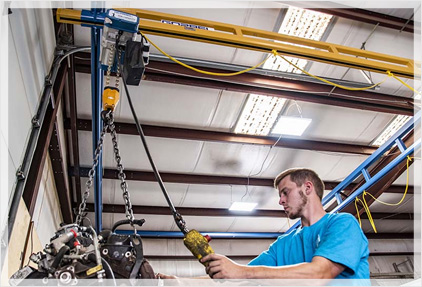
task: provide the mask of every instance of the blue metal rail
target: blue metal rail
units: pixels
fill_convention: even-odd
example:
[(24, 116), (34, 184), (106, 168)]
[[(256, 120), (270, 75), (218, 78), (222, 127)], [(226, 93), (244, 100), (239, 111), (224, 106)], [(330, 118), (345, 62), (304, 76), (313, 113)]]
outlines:
[[(410, 147), (406, 147), (401, 139), (408, 134), (413, 129), (415, 125), (420, 124), (422, 110), (420, 111), (410, 120), (384, 144), (379, 148), (357, 168), (328, 194), (323, 198), (322, 202), (323, 206), (335, 197), (337, 199), (338, 205), (330, 213), (337, 212), (341, 210), (354, 200), (358, 196), (362, 194), (364, 190), (369, 188), (384, 176), (421, 146), (421, 139), (417, 139)], [(398, 156), (380, 171), (371, 177), (368, 172), (368, 168), (388, 151), (392, 148), (396, 143), (402, 153)], [(362, 186), (350, 195), (347, 199), (343, 201), (340, 196), (340, 192), (343, 190), (356, 179), (361, 175), (362, 174), (366, 181)], [(300, 220), (285, 232), (288, 233), (297, 228), (301, 224)]]
[[(216, 238), (221, 239), (249, 239), (253, 238), (258, 239), (273, 239), (278, 237), (281, 233), (273, 233), (251, 232), (200, 232), (203, 234), (208, 234), (211, 238), (216, 239)], [(183, 238), (184, 236), (182, 232), (178, 231), (137, 231), (137, 234), (145, 238)], [(119, 234), (129, 235), (133, 234), (133, 230), (116, 230), (116, 233)]]

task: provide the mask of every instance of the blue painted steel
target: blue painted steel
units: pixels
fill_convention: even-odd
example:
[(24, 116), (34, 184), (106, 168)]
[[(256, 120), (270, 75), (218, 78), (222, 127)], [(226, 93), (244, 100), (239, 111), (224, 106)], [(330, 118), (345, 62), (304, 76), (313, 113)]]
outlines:
[(104, 22), (104, 17), (105, 13), (101, 13), (101, 9), (93, 9), (91, 10), (82, 10), (81, 13), (81, 26), (88, 27), (97, 27), (99, 28), (103, 26)]
[[(394, 145), (396, 143), (396, 139), (400, 139), (413, 129), (415, 123), (420, 123), (422, 111), (420, 111), (410, 120), (384, 144), (379, 148), (369, 157), (345, 179), (326, 196), (323, 198), (322, 203), (323, 207), (327, 203), (357, 178), (362, 172), (364, 170), (369, 167)], [(385, 167), (357, 190), (333, 210), (331, 213), (339, 211), (350, 203), (366, 189), (367, 189), (379, 180), (393, 168), (402, 161), (410, 154), (422, 144), (420, 139), (413, 143), (410, 147), (405, 149), (404, 151)], [(297, 228), (300, 224), (300, 220), (285, 232), (288, 233)]]
[[(92, 106), (92, 133), (93, 155), (94, 157), (98, 141), (99, 141), (102, 127), (102, 121), (101, 117), (102, 105), (103, 74), (100, 63), (101, 39), (101, 28), (97, 27), (91, 27), (91, 84)], [(102, 231), (102, 154), (100, 154), (97, 167), (95, 168), (94, 183), (94, 196), (95, 218), (95, 227), (97, 232)], [(92, 9), (92, 13), (94, 14), (93, 19), (96, 19), (95, 15), (103, 12), (99, 9)]]
[(365, 168), (364, 170), (363, 168), (362, 173), (366, 181), (368, 181), (372, 178), (371, 177), (367, 170)]
[[(257, 232), (259, 233), (247, 232), (199, 232), (204, 235), (209, 235), (212, 239), (223, 238), (228, 239), (232, 238), (243, 239), (250, 239), (254, 238), (258, 239), (262, 239), (269, 238), (267, 239), (276, 238), (284, 233), (263, 233)], [(137, 232), (141, 237), (150, 238), (183, 238), (184, 236), (182, 232), (177, 231), (173, 232), (169, 231), (139, 231)], [(133, 230), (116, 230), (117, 234), (129, 235), (133, 234)]]
[(401, 140), (403, 139), (398, 138), (396, 141), (396, 143), (401, 152), (404, 152), (406, 148), (406, 147), (403, 141)]
[(340, 193), (336, 193), (335, 195), (337, 203), (340, 204), (341, 204), (342, 200), (343, 201), (341, 197)]
[(352, 196), (348, 197), (342, 204), (333, 209), (330, 213), (333, 213), (339, 211), (350, 203), (358, 196), (363, 193), (363, 191), (367, 189), (374, 184), (389, 172), (401, 162), (406, 159), (407, 156), (411, 154), (415, 150), (419, 148), (421, 144), (421, 139), (419, 139), (413, 143), (406, 151), (402, 153), (398, 156), (380, 171), (372, 177), (370, 181), (367, 182), (354, 192)]

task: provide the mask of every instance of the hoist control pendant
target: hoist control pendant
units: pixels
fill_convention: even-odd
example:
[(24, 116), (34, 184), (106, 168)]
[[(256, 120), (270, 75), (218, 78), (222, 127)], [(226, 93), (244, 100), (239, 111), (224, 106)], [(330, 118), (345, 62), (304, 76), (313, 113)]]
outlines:
[(117, 105), (119, 101), (120, 97), (119, 93), (119, 89), (114, 87), (108, 86), (104, 88), (103, 95), (103, 109), (106, 110), (110, 110), (114, 111), (114, 109)]
[[(211, 247), (208, 242), (210, 241), (209, 236), (205, 237), (200, 233), (196, 230), (192, 229), (186, 234), (183, 240), (184, 244), (192, 253), (195, 257), (199, 260), (208, 255), (214, 253), (213, 249)], [(209, 264), (207, 263), (202, 263), (205, 267)]]

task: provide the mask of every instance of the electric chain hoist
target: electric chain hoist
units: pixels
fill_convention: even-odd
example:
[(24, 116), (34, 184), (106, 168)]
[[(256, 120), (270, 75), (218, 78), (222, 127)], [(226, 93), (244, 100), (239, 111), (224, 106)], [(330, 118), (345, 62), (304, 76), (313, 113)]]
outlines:
[[(146, 152), (159, 184), (167, 201), (177, 225), (184, 235), (183, 243), (198, 260), (214, 252), (208, 243), (211, 238), (205, 237), (195, 230), (188, 230), (185, 221), (175, 208), (165, 188), (149, 152), (142, 129), (132, 105), (127, 85), (138, 85), (142, 77), (149, 60), (149, 43), (138, 32), (139, 18), (134, 15), (112, 9), (105, 13), (101, 50), (100, 61), (106, 71), (106, 77), (103, 95), (103, 110), (101, 114), (103, 121), (103, 126), (95, 152), (92, 166), (89, 172), (85, 191), (78, 209), (75, 223), (63, 226), (59, 229), (44, 250), (30, 256), (30, 260), (39, 266), (37, 270), (28, 265), (16, 272), (11, 278), (11, 285), (19, 285), (23, 279), (36, 278), (42, 279), (43, 284), (48, 284), (48, 279), (57, 279), (59, 285), (76, 285), (79, 279), (98, 278), (97, 280), (122, 278), (131, 279), (154, 279), (154, 272), (150, 264), (143, 256), (142, 238), (137, 234), (136, 225), (142, 226), (145, 220), (138, 220), (134, 218), (132, 206), (120, 154), (114, 122), (114, 111), (118, 104), (120, 97), (119, 85), (121, 76), (138, 131), (140, 135)], [(81, 224), (86, 217), (86, 206), (99, 158), (102, 150), (106, 132), (110, 132), (113, 145), (113, 149), (124, 202), (126, 219), (115, 223), (112, 230), (102, 230), (98, 236), (92, 227), (86, 227)], [(130, 224), (134, 230), (134, 235), (120, 235), (115, 233), (116, 228), (124, 224)], [(112, 72), (115, 72), (114, 87), (111, 83)]]

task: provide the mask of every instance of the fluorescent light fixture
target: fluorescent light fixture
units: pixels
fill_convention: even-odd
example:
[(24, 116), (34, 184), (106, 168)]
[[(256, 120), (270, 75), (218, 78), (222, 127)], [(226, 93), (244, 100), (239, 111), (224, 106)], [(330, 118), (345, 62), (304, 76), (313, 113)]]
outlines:
[[(279, 30), (280, 34), (290, 35), (303, 38), (315, 40), (319, 41), (322, 37), (332, 18), (332, 15), (327, 14), (295, 7), (289, 7), (284, 18)], [(296, 73), (303, 73), (279, 57), (270, 57), (264, 64), (262, 68), (280, 71)], [(285, 57), (290, 61), (299, 67), (304, 69), (308, 61), (307, 60), (289, 57)], [(294, 46), (300, 46), (299, 44)]]
[(256, 207), (257, 203), (247, 202), (233, 202), (229, 209), (229, 210), (234, 211), (246, 211), (250, 212), (251, 211)]
[(249, 94), (247, 101), (243, 109), (235, 128), (234, 132), (238, 133), (256, 135), (268, 135), (281, 110), (284, 105), (286, 100), (282, 98), (252, 94)]
[(383, 145), (386, 141), (390, 139), (392, 135), (393, 135), (405, 124), (413, 117), (402, 115), (397, 115), (394, 119), (387, 127), (377, 138), (372, 144), (374, 146), (379, 146)]
[(284, 116), (280, 116), (280, 117), (277, 122), (272, 131), (273, 134), (290, 135), (297, 136), (301, 136), (306, 129), (309, 125), (311, 123), (312, 119), (306, 118), (294, 117)]

